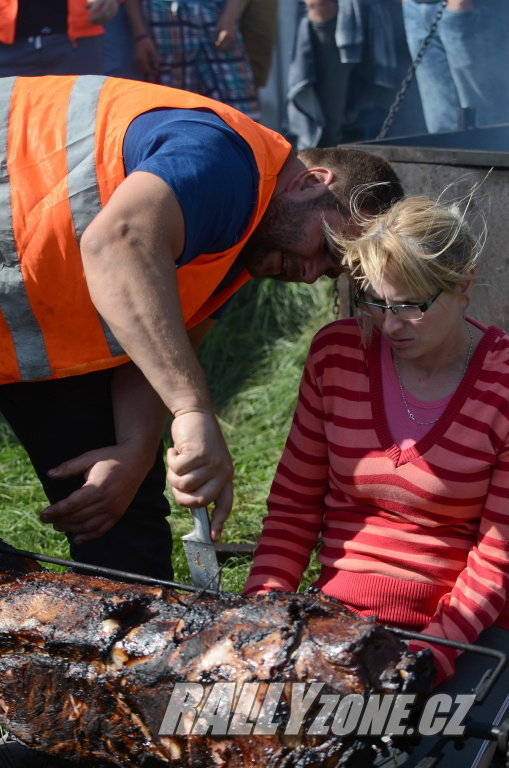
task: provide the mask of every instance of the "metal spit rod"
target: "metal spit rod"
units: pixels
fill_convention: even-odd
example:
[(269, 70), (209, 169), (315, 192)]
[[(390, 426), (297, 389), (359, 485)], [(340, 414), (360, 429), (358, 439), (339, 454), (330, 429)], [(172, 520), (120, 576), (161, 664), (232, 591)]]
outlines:
[(14, 548), (4, 544), (0, 544), (0, 552), (35, 560), (81, 570), (93, 575), (105, 576), (116, 580), (133, 581), (142, 584), (153, 586), (161, 586), (190, 592), (217, 596), (217, 591), (206, 589), (201, 589), (192, 585), (184, 584), (169, 580), (158, 579), (153, 577), (110, 568), (72, 560), (65, 559)]
[(486, 671), (473, 691), (476, 695), (475, 703), (482, 702), (505, 666), (507, 662), (507, 655), (501, 651), (494, 649), (482, 646), (450, 640), (444, 638), (392, 627), (385, 628), (397, 635), (410, 639), (417, 639), (423, 641), (430, 642), (458, 649), (464, 651), (470, 651), (484, 655), (495, 657), (499, 660), (495, 669), (491, 669)]

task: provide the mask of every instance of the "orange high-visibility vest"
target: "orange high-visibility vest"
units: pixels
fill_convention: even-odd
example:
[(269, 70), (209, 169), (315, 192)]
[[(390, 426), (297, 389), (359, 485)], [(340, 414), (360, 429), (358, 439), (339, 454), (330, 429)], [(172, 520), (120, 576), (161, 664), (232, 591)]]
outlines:
[[(86, 7), (86, 0), (67, 0), (67, 34), (72, 39), (97, 35), (104, 32), (103, 26), (90, 23), (88, 13)], [(15, 37), (16, 20), (18, 12), (18, 0), (0, 0), (0, 43), (13, 44)]]
[(0, 78), (0, 383), (63, 377), (108, 368), (129, 360), (96, 310), (88, 293), (79, 247), (80, 236), (125, 177), (122, 153), (123, 138), (131, 121), (142, 113), (158, 107), (205, 108), (213, 110), (247, 141), (253, 152), (260, 176), (258, 196), (250, 222), (240, 241), (223, 253), (203, 254), (177, 269), (179, 292), (186, 328), (195, 326), (222, 305), (250, 276), (244, 269), (228, 287), (214, 293), (266, 210), (280, 170), (290, 152), (290, 145), (278, 134), (254, 122), (232, 108), (202, 96), (157, 85), (98, 76), (69, 77), (65, 76)]

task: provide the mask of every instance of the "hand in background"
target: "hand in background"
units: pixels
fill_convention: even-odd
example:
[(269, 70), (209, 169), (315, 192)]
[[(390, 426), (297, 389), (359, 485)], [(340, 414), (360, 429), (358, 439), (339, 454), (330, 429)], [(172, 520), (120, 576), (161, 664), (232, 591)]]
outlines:
[(149, 82), (159, 82), (159, 60), (155, 44), (151, 37), (147, 35), (146, 37), (142, 37), (135, 42), (135, 61), (140, 70), (145, 74)]
[(469, 11), (474, 10), (474, 0), (448, 0), (447, 5), (447, 9), (451, 11), (458, 11), (456, 12), (465, 11)]
[(336, 17), (338, 12), (338, 5), (331, 0), (305, 0), (307, 8), (309, 20), (313, 22), (324, 22)]
[(221, 15), (216, 26), (216, 33), (215, 46), (222, 51), (227, 51), (233, 46), (236, 32), (236, 20), (235, 5), (231, 3), (228, 3)]

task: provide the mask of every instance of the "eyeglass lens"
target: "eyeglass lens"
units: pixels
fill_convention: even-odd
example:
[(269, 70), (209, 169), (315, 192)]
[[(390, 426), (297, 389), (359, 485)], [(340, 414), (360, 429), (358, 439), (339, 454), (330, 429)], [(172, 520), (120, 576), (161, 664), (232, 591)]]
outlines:
[[(395, 305), (388, 308), (392, 313), (394, 315), (404, 320), (417, 320), (422, 318), (423, 314), (421, 310), (418, 306), (408, 305)], [(376, 315), (383, 314), (387, 311), (382, 305), (378, 306), (376, 305), (369, 305), (371, 310), (372, 308)]]

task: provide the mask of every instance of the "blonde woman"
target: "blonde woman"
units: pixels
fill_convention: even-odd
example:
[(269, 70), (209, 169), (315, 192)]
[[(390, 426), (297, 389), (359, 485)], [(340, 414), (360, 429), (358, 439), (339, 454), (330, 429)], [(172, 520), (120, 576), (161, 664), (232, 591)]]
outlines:
[(365, 223), (357, 240), (337, 242), (344, 250), (344, 261), (356, 284), (359, 318), (335, 322), (322, 329), (313, 341), (306, 364), (293, 423), (268, 499), (268, 511), (245, 592), (296, 590), (318, 540), (321, 572), (315, 585), (363, 616), (375, 614), (380, 622), (421, 632), (424, 641), (411, 641), (412, 650), (429, 646), (435, 661), (438, 683), (453, 675), (457, 650), (424, 642), (426, 634), (467, 642), (478, 640), (509, 647), (509, 611), (506, 605), (509, 547), (509, 337), (498, 327), (484, 327), (466, 314), (473, 286), (478, 247), (459, 212), (419, 197), (400, 200), (383, 216)]

